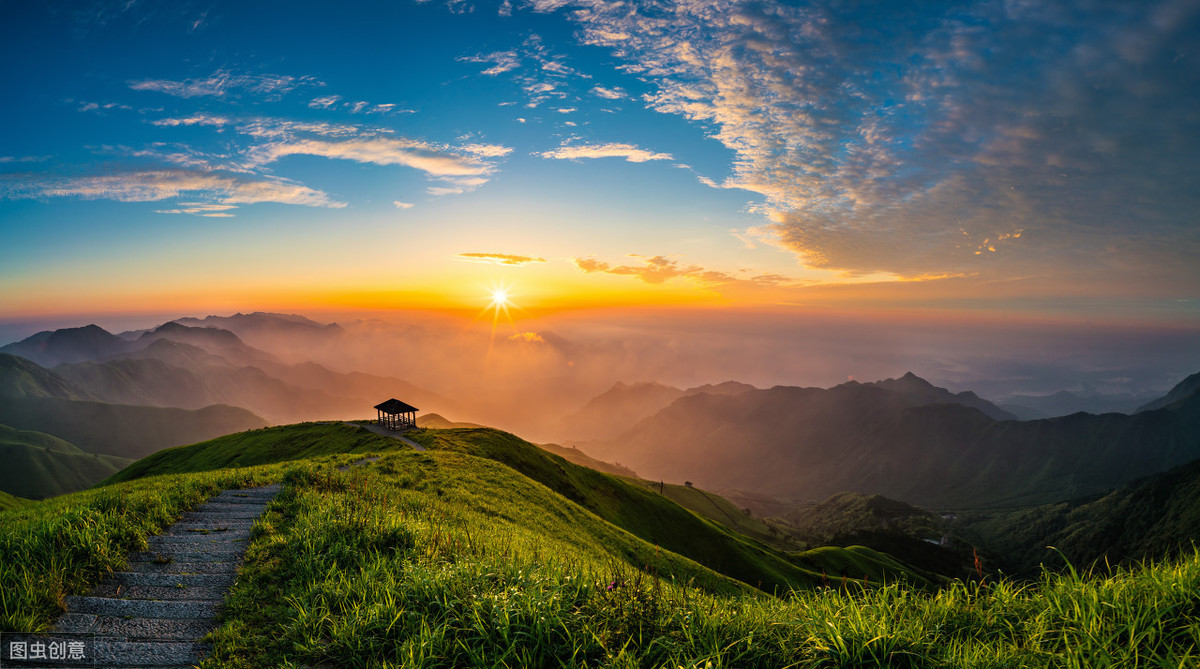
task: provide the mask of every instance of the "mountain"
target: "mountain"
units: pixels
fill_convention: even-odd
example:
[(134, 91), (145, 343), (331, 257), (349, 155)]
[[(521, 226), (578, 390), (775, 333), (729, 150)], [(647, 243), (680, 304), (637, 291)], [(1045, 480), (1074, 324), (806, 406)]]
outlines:
[(263, 419), (241, 408), (216, 405), (197, 410), (116, 404), (48, 398), (6, 398), (0, 405), (0, 424), (23, 430), (37, 431), (58, 437), (89, 453), (138, 458), (168, 447), (197, 442), (224, 434), (262, 427), (267, 424)]
[(1032, 395), (1014, 394), (1005, 398), (1002, 407), (1024, 420), (1029, 420), (1061, 416), (1082, 412), (1097, 414), (1108, 413), (1132, 413), (1146, 400), (1130, 394), (1122, 395), (1106, 395), (1095, 393), (1084, 394), (1067, 391), (1060, 391), (1049, 395)]
[(266, 352), (246, 345), (237, 335), (230, 331), (212, 327), (190, 327), (174, 322), (168, 322), (149, 332), (142, 334), (135, 342), (140, 349), (156, 341), (164, 339), (197, 347), (222, 358), (234, 365), (254, 365), (265, 361), (278, 362), (274, 356)]
[[(966, 518), (961, 521), (962, 531), (986, 549), (1011, 573), (1036, 575), (1043, 563), (1056, 568), (1062, 565), (1064, 557), (1082, 570), (1097, 565), (1130, 565), (1149, 560), (1158, 560), (1191, 552), (1200, 533), (1200, 459), (1165, 472), (1143, 479), (1106, 494), (1060, 503)], [(1061, 551), (1061, 555), (1055, 553), (1050, 546)]]
[(195, 409), (217, 404), (241, 407), (274, 423), (329, 419), (353, 419), (370, 415), (375, 403), (395, 395), (428, 408), (454, 408), (452, 402), (400, 379), (355, 372), (346, 374), (335, 372), (315, 363), (283, 364), (270, 354), (247, 346), (230, 331), (207, 327), (189, 327), (170, 322), (139, 337), (142, 348), (92, 361), (59, 365), (53, 371), (95, 399), (115, 403)]
[(1137, 414), (1076, 415), (1037, 421), (995, 421), (976, 408), (959, 404), (921, 404), (924, 394), (895, 389), (893, 384), (845, 384), (828, 389), (780, 387), (720, 397), (704, 394), (681, 398), (612, 441), (588, 445), (593, 457), (622, 463), (650, 479), (691, 480), (707, 487), (745, 489), (797, 500), (818, 500), (845, 491), (878, 494), (920, 505), (960, 507), (985, 504), (1048, 502), (1103, 491), (1200, 457), (1200, 397), (1194, 396), (1171, 409)]
[(131, 350), (137, 346), (93, 324), (82, 327), (39, 332), (21, 341), (0, 347), (0, 352), (20, 356), (46, 367), (51, 367), (58, 364), (94, 359)]
[(18, 430), (0, 424), (0, 461), (5, 465), (0, 471), (0, 491), (26, 499), (40, 499), (86, 488), (115, 473), (134, 460), (127, 458), (87, 453), (67, 442), (43, 433)]
[(1155, 410), (1169, 407), (1175, 404), (1183, 402), (1200, 391), (1200, 372), (1189, 376), (1174, 387), (1164, 397), (1146, 404), (1138, 408), (1138, 412)]
[(592, 398), (585, 405), (562, 421), (563, 425), (560, 431), (573, 438), (582, 440), (609, 439), (616, 436), (642, 419), (652, 415), (681, 397), (704, 393), (716, 395), (735, 395), (755, 388), (749, 385), (730, 381), (715, 385), (705, 385), (685, 390), (653, 382), (645, 382), (630, 384), (618, 382), (607, 391)]
[(94, 399), (93, 395), (78, 386), (23, 357), (0, 352), (0, 397), (33, 397), (71, 399)]
[(0, 512), (21, 507), (30, 503), (32, 501), (15, 496), (0, 490)]
[[(966, 391), (955, 394), (943, 388), (936, 387), (910, 371), (898, 379), (891, 379), (865, 384), (905, 396), (912, 405), (954, 404), (974, 408), (996, 421), (1017, 420), (1016, 416), (979, 397), (974, 392)], [(853, 380), (846, 385), (854, 384)]]

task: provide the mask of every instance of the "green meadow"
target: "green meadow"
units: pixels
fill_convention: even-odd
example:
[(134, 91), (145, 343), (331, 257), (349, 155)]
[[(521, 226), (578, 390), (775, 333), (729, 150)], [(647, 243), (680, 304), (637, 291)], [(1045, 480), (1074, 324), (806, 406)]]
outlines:
[[(990, 575), (966, 582), (940, 579), (861, 546), (793, 552), (746, 535), (672, 501), (708, 495), (697, 491), (668, 491), (573, 465), (509, 434), (480, 428), (410, 432), (426, 452), (345, 424), (306, 424), (250, 431), (153, 454), (89, 490), (0, 511), (0, 632), (46, 630), (61, 611), (63, 596), (83, 593), (187, 509), (220, 489), (277, 482), (285, 486), (253, 533), (242, 573), (227, 600), (205, 668), (236, 667), (1186, 667), (1200, 664), (1200, 554), (1093, 575), (1066, 570), (1020, 584)], [(730, 512), (712, 501), (715, 517)]]

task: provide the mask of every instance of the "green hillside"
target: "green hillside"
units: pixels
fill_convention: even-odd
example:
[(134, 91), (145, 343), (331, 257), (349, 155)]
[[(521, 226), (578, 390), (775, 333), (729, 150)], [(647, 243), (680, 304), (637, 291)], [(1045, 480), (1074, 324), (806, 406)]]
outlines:
[(76, 399), (94, 399), (90, 394), (58, 375), (22, 357), (6, 353), (0, 353), (0, 397), (9, 398), (24, 397)]
[(4, 511), (17, 508), (29, 503), (30, 501), (10, 494), (2, 491), (0, 491), (0, 511)]
[[(431, 454), (461, 453), (501, 463), (641, 539), (691, 559), (722, 574), (767, 591), (783, 591), (820, 582), (822, 571), (841, 574), (850, 567), (849, 577), (880, 581), (900, 578), (931, 586), (932, 579), (883, 555), (842, 560), (832, 553), (810, 554), (788, 554), (759, 543), (693, 513), (664, 497), (614, 477), (571, 463), (513, 435), (489, 428), (462, 429), (409, 431), (408, 437), (425, 445)], [(315, 423), (272, 428), (223, 437), (208, 442), (161, 451), (135, 464), (105, 482), (114, 483), (162, 473), (186, 473), (301, 459), (336, 453), (382, 453), (412, 450), (402, 442), (342, 423)]]
[[(569, 499), (571, 494), (639, 520), (637, 510), (612, 501), (622, 488), (600, 473), (588, 474), (503, 432), (472, 430), (418, 433), (431, 450), (416, 452), (389, 438), (379, 442), (378, 460), (340, 471), (337, 466), (363, 460), (368, 444), (340, 425), (308, 425), (251, 432), (239, 445), (277, 463), (176, 474), (145, 471), (144, 476), (0, 513), (0, 632), (45, 630), (64, 595), (82, 593), (186, 509), (220, 489), (282, 481), (284, 488), (252, 534), (244, 566), (225, 604), (204, 669), (297, 666), (328, 667), (971, 667), (1194, 666), (1200, 658), (1200, 630), (1193, 618), (1200, 605), (1200, 555), (1098, 579), (1048, 575), (1035, 585), (957, 583), (937, 593), (829, 578), (829, 588), (788, 591), (777, 597), (757, 591), (626, 531)], [(858, 548), (813, 550), (812, 560), (828, 559), (849, 571), (871, 567), (880, 557)], [(162, 469), (213, 466), (199, 455), (210, 443), (158, 455)], [(288, 459), (307, 453), (341, 448), (363, 452)], [(669, 501), (661, 499), (644, 514), (667, 512)], [(286, 450), (288, 431), (305, 444)], [(535, 477), (564, 486), (562, 495)], [(231, 441), (213, 451), (236, 451)]]
[[(976, 542), (988, 548), (996, 561), (1014, 573), (1036, 574), (1043, 563), (1061, 565), (1064, 557), (1082, 567), (1139, 563), (1145, 560), (1156, 560), (1190, 553), (1200, 537), (1200, 464), (1199, 460), (1100, 496), (1063, 503), (964, 518), (960, 522), (963, 532)], [(1059, 553), (1049, 550), (1052, 545)]]
[(133, 461), (127, 458), (86, 453), (69, 443), (50, 435), (37, 432), (17, 430), (0, 424), (0, 461), (5, 464), (0, 470), (0, 491), (25, 498), (40, 499), (84, 489), (109, 476)]

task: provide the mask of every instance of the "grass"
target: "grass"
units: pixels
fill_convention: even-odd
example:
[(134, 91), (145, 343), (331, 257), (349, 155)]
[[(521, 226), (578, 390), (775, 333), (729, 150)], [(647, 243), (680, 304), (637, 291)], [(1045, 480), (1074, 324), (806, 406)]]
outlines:
[(0, 511), (18, 508), (32, 502), (29, 500), (15, 496), (0, 490)]
[[(788, 590), (774, 597), (646, 540), (588, 508), (588, 504), (629, 518), (634, 511), (604, 499), (612, 490), (586, 488), (604, 483), (551, 458), (539, 460), (500, 432), (418, 432), (430, 451), (381, 448), (376, 462), (340, 472), (336, 465), (362, 458), (368, 443), (332, 427), (296, 426), (298, 437), (329, 428), (330, 451), (349, 446), (353, 454), (332, 452), (246, 467), (146, 476), (0, 513), (0, 631), (45, 630), (65, 594), (82, 592), (188, 507), (221, 488), (281, 481), (285, 487), (254, 530), (242, 572), (227, 600), (205, 669), (222, 667), (972, 667), (1186, 667), (1200, 664), (1200, 552), (1170, 562), (1119, 569), (1104, 576), (1044, 573), (1037, 583), (956, 581), (936, 591), (827, 576), (828, 586)], [(887, 558), (864, 548), (815, 550), (807, 559), (859, 570)], [(282, 444), (284, 432), (259, 431), (277, 457), (298, 455)], [(191, 447), (166, 463), (200, 465), (202, 448)]]

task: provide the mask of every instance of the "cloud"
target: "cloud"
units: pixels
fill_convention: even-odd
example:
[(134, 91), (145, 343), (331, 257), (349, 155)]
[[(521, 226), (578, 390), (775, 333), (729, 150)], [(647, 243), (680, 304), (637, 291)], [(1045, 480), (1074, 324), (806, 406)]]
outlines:
[(670, 154), (652, 152), (630, 144), (614, 143), (606, 144), (574, 145), (565, 145), (557, 149), (540, 153), (542, 157), (550, 159), (584, 159), (616, 157), (632, 162), (640, 163), (655, 160), (675, 160)]
[[(1165, 246), (1175, 246), (1175, 265), (1200, 251), (1200, 192), (1193, 188), (1200, 142), (1194, 109), (1200, 108), (1200, 87), (1184, 85), (1200, 68), (1194, 37), (1200, 26), (1200, 6), (1186, 0), (1124, 1), (1081, 4), (976, 1), (880, 6), (867, 13), (859, 3), (739, 3), (720, 0), (678, 0), (639, 6), (603, 0), (530, 0), (535, 11), (565, 11), (584, 43), (607, 48), (650, 87), (645, 99), (652, 109), (696, 122), (733, 153), (732, 175), (719, 185), (757, 193), (771, 233), (810, 266), (860, 273), (1001, 272), (1157, 265)], [(1200, 280), (1196, 266), (1179, 274), (1180, 280)], [(1117, 238), (1126, 257), (1112, 247)]]
[(285, 179), (273, 178), (255, 178), (178, 169), (170, 170), (138, 171), (95, 176), (55, 177), (28, 175), (11, 175), (0, 178), (0, 197), (11, 199), (31, 199), (57, 197), (77, 197), (87, 199), (105, 199), (126, 202), (147, 202), (164, 200), (191, 193), (211, 196), (221, 205), (231, 205), (270, 202), (317, 207), (341, 208), (347, 205), (331, 199), (324, 193)]
[(393, 201), (393, 205), (399, 209), (410, 209), (416, 206), (412, 203), (408, 203), (401, 201), (397, 200)]
[(769, 274), (762, 274), (746, 278), (741, 278), (721, 271), (707, 270), (697, 265), (681, 265), (677, 260), (664, 256), (644, 256), (630, 253), (630, 257), (640, 261), (639, 265), (615, 265), (590, 257), (572, 259), (575, 266), (584, 273), (604, 273), (622, 276), (631, 276), (650, 284), (661, 284), (676, 278), (686, 278), (705, 285), (751, 284), (758, 286), (774, 286), (794, 284), (796, 280), (781, 275)]
[(368, 137), (341, 141), (330, 141), (314, 139), (304, 139), (265, 144), (254, 150), (255, 159), (260, 163), (269, 163), (290, 155), (309, 155), (383, 165), (400, 165), (414, 168), (436, 177), (454, 177), (468, 175), (482, 175), (490, 172), (491, 167), (472, 156), (465, 156), (418, 141), (378, 137)]
[(202, 113), (198, 113), (191, 116), (182, 118), (168, 118), (151, 121), (152, 125), (163, 127), (192, 126), (196, 125), (222, 127), (231, 123), (231, 120), (226, 117), (217, 115)]
[(330, 95), (314, 98), (308, 104), (308, 108), (327, 110), (338, 108), (346, 110), (353, 114), (382, 114), (405, 113), (414, 113), (414, 110), (400, 108), (396, 103), (373, 103), (366, 101), (343, 101), (341, 95)]
[(313, 77), (269, 74), (253, 75), (236, 75), (227, 70), (219, 70), (206, 77), (179, 81), (159, 79), (136, 80), (128, 82), (131, 89), (141, 91), (154, 91), (178, 97), (188, 98), (208, 96), (223, 97), (240, 93), (248, 93), (272, 99), (278, 98), (302, 86), (320, 86), (325, 85)]
[(461, 253), (457, 257), (475, 262), (482, 262), (513, 266), (519, 266), (532, 263), (542, 263), (546, 262), (544, 258), (519, 255), (502, 254), (492, 253), (471, 253)]
[(81, 102), (78, 111), (82, 112), (101, 111), (105, 111), (115, 109), (128, 110), (132, 110), (131, 106), (125, 104), (112, 102), (103, 104), (92, 102)]
[(592, 94), (602, 98), (611, 100), (624, 99), (629, 97), (627, 93), (620, 87), (607, 88), (602, 86), (597, 85), (590, 90)]
[(180, 203), (180, 208), (167, 210), (156, 210), (155, 213), (174, 214), (185, 214), (198, 215), (206, 217), (231, 217), (234, 215), (228, 211), (236, 208), (236, 205), (222, 204), (200, 203)]
[(491, 67), (485, 69), (480, 73), (489, 76), (495, 76), (515, 69), (520, 66), (520, 58), (515, 50), (506, 50), (472, 56), (465, 56), (457, 58), (460, 62), (483, 63), (492, 63)]

